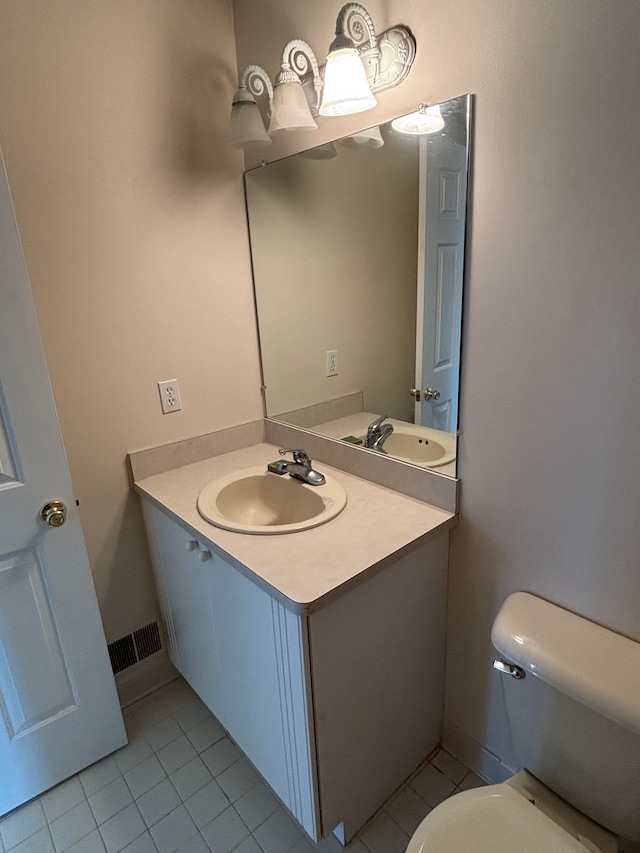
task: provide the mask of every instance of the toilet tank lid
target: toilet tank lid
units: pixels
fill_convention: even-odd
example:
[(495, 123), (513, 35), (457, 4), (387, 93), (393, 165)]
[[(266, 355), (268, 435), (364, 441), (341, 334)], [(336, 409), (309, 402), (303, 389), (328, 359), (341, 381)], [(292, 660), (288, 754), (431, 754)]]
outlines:
[(640, 733), (640, 643), (634, 641), (529, 593), (515, 592), (506, 599), (495, 620), (491, 636), (493, 644), (500, 654), (559, 691), (628, 729)]

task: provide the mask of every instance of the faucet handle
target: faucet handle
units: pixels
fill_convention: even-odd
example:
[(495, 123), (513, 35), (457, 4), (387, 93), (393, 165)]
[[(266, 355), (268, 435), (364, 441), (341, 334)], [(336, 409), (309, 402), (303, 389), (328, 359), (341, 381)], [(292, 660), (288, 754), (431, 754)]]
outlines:
[(389, 418), (388, 414), (379, 417), (372, 422), (369, 426), (369, 428), (373, 428), (374, 429), (380, 426), (383, 422)]
[(281, 456), (287, 455), (285, 454), (290, 453), (293, 455), (293, 461), (298, 464), (311, 465), (311, 460), (309, 456), (305, 450), (300, 448), (298, 449), (286, 449), (282, 448), (278, 451)]

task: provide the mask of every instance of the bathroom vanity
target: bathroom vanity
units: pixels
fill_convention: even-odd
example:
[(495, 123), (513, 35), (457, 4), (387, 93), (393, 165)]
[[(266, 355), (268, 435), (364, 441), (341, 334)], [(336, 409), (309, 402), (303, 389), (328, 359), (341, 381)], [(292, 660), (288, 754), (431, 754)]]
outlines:
[(312, 839), (320, 839), (335, 830), (343, 842), (348, 841), (439, 742), (442, 711), (448, 529), (455, 523), (456, 515), (319, 462), (316, 468), (340, 481), (348, 496), (347, 508), (325, 525), (292, 534), (258, 536), (216, 528), (200, 516), (195, 505), (200, 491), (216, 477), (277, 460), (277, 446), (261, 443), (138, 480), (134, 485), (142, 500), (160, 600), (167, 628), (170, 659)]

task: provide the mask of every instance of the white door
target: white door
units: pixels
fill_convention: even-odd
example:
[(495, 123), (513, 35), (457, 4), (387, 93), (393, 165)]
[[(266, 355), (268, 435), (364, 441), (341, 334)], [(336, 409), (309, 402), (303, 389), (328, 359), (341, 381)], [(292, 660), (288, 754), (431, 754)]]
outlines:
[[(4, 168), (0, 158), (0, 816), (126, 743), (124, 728), (53, 401)], [(40, 518), (41, 507), (53, 499), (61, 500), (68, 509), (67, 521), (60, 527), (50, 526)]]
[[(438, 133), (420, 139), (420, 215), (419, 228), (416, 387), (422, 392), (420, 401), (416, 400), (415, 423), (450, 432), (457, 430), (458, 387), (465, 228), (467, 150), (465, 145)], [(427, 389), (433, 390), (434, 398), (429, 399)]]

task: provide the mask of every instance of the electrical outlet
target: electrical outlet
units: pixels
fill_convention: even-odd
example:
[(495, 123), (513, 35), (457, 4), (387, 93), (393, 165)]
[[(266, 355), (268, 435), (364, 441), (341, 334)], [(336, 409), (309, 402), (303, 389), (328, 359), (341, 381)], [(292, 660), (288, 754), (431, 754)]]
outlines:
[(158, 382), (158, 386), (163, 414), (166, 414), (178, 411), (182, 409), (179, 389), (177, 379), (173, 379), (160, 382)]
[(331, 350), (326, 352), (326, 376), (333, 376), (338, 374), (338, 350)]

